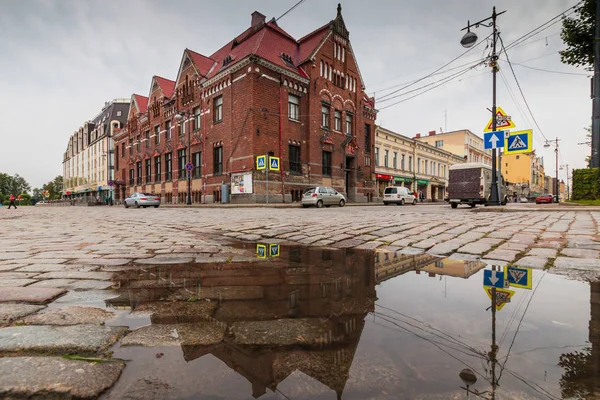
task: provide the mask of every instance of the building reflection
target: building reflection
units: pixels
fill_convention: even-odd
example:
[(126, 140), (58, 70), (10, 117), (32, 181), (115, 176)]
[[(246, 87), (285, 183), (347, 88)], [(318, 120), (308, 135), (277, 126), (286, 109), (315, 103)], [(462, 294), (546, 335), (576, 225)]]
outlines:
[(326, 385), (341, 398), (368, 313), (373, 312), (376, 299), (374, 254), (369, 252), (346, 250), (321, 250), (296, 247), (282, 248), (280, 258), (249, 263), (155, 266), (125, 271), (117, 276), (120, 296), (106, 301), (110, 307), (150, 312), (152, 324), (176, 324), (185, 360), (189, 362), (211, 353), (251, 383), (253, 396), (257, 398), (266, 393), (267, 388), (274, 392), (280, 383), (297, 370)]

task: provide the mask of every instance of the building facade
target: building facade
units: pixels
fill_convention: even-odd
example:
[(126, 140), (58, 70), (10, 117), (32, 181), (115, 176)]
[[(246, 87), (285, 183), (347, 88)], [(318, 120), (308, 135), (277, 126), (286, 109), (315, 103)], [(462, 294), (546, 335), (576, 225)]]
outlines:
[(521, 197), (527, 197), (532, 198), (542, 194), (552, 193), (551, 189), (552, 185), (551, 178), (545, 176), (543, 158), (537, 157), (535, 151), (534, 152), (519, 154), (503, 154), (501, 160), (502, 172), (505, 180), (509, 185), (511, 194)]
[(414, 138), (419, 141), (460, 156), (465, 158), (465, 162), (474, 162), (486, 164), (491, 166), (492, 155), (491, 150), (484, 150), (484, 144), (483, 139), (469, 130), (464, 130), (440, 133), (436, 133), (436, 131), (430, 131), (426, 137), (418, 133)]
[(71, 199), (95, 198), (99, 196), (102, 200), (107, 197), (114, 198), (113, 185), (115, 168), (114, 145), (114, 133), (125, 126), (128, 116), (130, 104), (129, 99), (115, 99), (105, 104), (100, 113), (77, 130), (69, 139), (66, 151), (63, 156), (63, 176), (64, 180), (63, 197)]
[(407, 187), (411, 190), (421, 193), (426, 200), (439, 201), (445, 199), (448, 182), (448, 168), (452, 165), (465, 162), (463, 158), (450, 152), (394, 132), (377, 125), (375, 132), (375, 147), (374, 156), (378, 197), (383, 197), (384, 187), (397, 185)]
[[(267, 186), (270, 202), (298, 201), (306, 188), (318, 185), (331, 186), (346, 195), (348, 201), (362, 202), (371, 200), (375, 192), (373, 161), (375, 109), (374, 99), (367, 96), (339, 5), (336, 18), (300, 39), (294, 39), (273, 20), (266, 22), (265, 16), (257, 12), (252, 13), (251, 26), (212, 55), (206, 56), (187, 49), (183, 53), (175, 80), (153, 77), (148, 97), (135, 95), (126, 126), (117, 136), (118, 182), (120, 199), (137, 190), (159, 193), (165, 203), (185, 203), (189, 184), (193, 203), (221, 201), (223, 185), (227, 185), (234, 203), (266, 202)], [(261, 155), (279, 158), (279, 169), (268, 173), (256, 167), (256, 157)], [(188, 183), (187, 163), (191, 170)]]

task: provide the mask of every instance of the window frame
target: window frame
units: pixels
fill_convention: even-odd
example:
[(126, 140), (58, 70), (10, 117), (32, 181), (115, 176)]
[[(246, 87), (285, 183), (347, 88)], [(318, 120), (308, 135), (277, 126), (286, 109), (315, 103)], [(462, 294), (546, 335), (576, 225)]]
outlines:
[(296, 174), (300, 175), (302, 172), (301, 153), (301, 149), (299, 145), (294, 145), (290, 144), (288, 148), (289, 170), (291, 174)]
[(193, 176), (191, 177), (196, 178), (197, 178), (201, 177), (201, 172), (202, 156), (202, 152), (197, 152), (192, 154), (192, 162), (194, 165)]
[(322, 103), (321, 117), (321, 128), (329, 130), (330, 128), (330, 112), (331, 106), (325, 103)]
[(341, 124), (342, 117), (342, 113), (340, 110), (334, 109), (334, 131), (339, 132), (341, 132), (342, 128), (342, 122)]
[(170, 120), (166, 120), (168, 121), (165, 121), (166, 139), (168, 141), (172, 139), (171, 132), (172, 127), (172, 123)]
[(194, 122), (194, 126), (193, 130), (194, 132), (200, 130), (201, 120), (201, 110), (199, 106), (195, 107), (192, 111), (193, 112)]
[(171, 181), (172, 179), (172, 174), (173, 170), (172, 165), (172, 152), (168, 152), (170, 153), (165, 154), (165, 181)]
[(223, 146), (218, 146), (213, 148), (213, 175), (215, 176), (219, 176), (223, 174)]
[(179, 176), (181, 178), (186, 177), (186, 175), (187, 171), (185, 166), (187, 162), (187, 153), (186, 149), (180, 149), (177, 154), (178, 158)]
[(332, 177), (332, 152), (330, 151), (323, 150), (322, 153), (322, 174), (323, 176)]
[(161, 161), (162, 156), (159, 155), (159, 156), (154, 157), (155, 175), (154, 173), (155, 178), (154, 182), (160, 182), (161, 180), (162, 169), (161, 171), (162, 164), (162, 159)]
[(151, 169), (151, 161), (153, 161), (149, 158), (148, 157), (145, 161), (145, 165), (146, 173), (145, 183), (150, 183), (151, 181), (152, 172)]
[[(292, 94), (288, 94), (288, 119), (299, 122), (300, 120), (300, 97)], [(295, 99), (296, 103), (293, 102), (292, 99)]]
[(346, 131), (345, 133), (350, 136), (353, 136), (354, 117), (352, 113), (346, 112)]
[(213, 100), (213, 123), (219, 123), (223, 121), (223, 95), (218, 95), (220, 96), (216, 96)]

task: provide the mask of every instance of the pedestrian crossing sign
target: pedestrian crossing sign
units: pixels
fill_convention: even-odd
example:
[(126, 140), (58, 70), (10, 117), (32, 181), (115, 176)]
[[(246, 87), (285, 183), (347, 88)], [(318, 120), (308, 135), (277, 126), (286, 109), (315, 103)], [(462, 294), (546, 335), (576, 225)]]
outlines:
[(528, 153), (533, 151), (532, 136), (532, 130), (524, 130), (522, 131), (511, 132), (509, 136), (505, 139), (504, 154), (515, 154)]
[(266, 156), (264, 155), (260, 155), (262, 156), (257, 156), (256, 163), (256, 169), (258, 170), (262, 170), (266, 169)]
[(266, 258), (267, 256), (267, 246), (264, 244), (258, 244), (256, 245), (256, 249), (257, 257), (260, 258)]
[(269, 156), (269, 168), (270, 170), (279, 171), (280, 169), (280, 158), (271, 156), (270, 158)]
[(280, 245), (278, 244), (270, 244), (269, 246), (270, 252), (270, 256), (273, 257), (278, 257), (280, 254)]
[(532, 268), (514, 267), (507, 267), (505, 270), (505, 280), (509, 282), (511, 287), (514, 287), (528, 289), (532, 289)]

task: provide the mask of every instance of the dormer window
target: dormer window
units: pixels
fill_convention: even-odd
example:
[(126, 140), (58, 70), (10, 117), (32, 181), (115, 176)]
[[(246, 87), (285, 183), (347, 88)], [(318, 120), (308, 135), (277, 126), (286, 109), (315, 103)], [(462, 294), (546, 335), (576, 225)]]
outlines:
[(295, 68), (292, 57), (289, 55), (285, 53), (281, 53), (281, 58), (288, 67)]
[(223, 63), (222, 66), (224, 67), (230, 63), (231, 63), (233, 59), (232, 55), (228, 55), (223, 59)]

